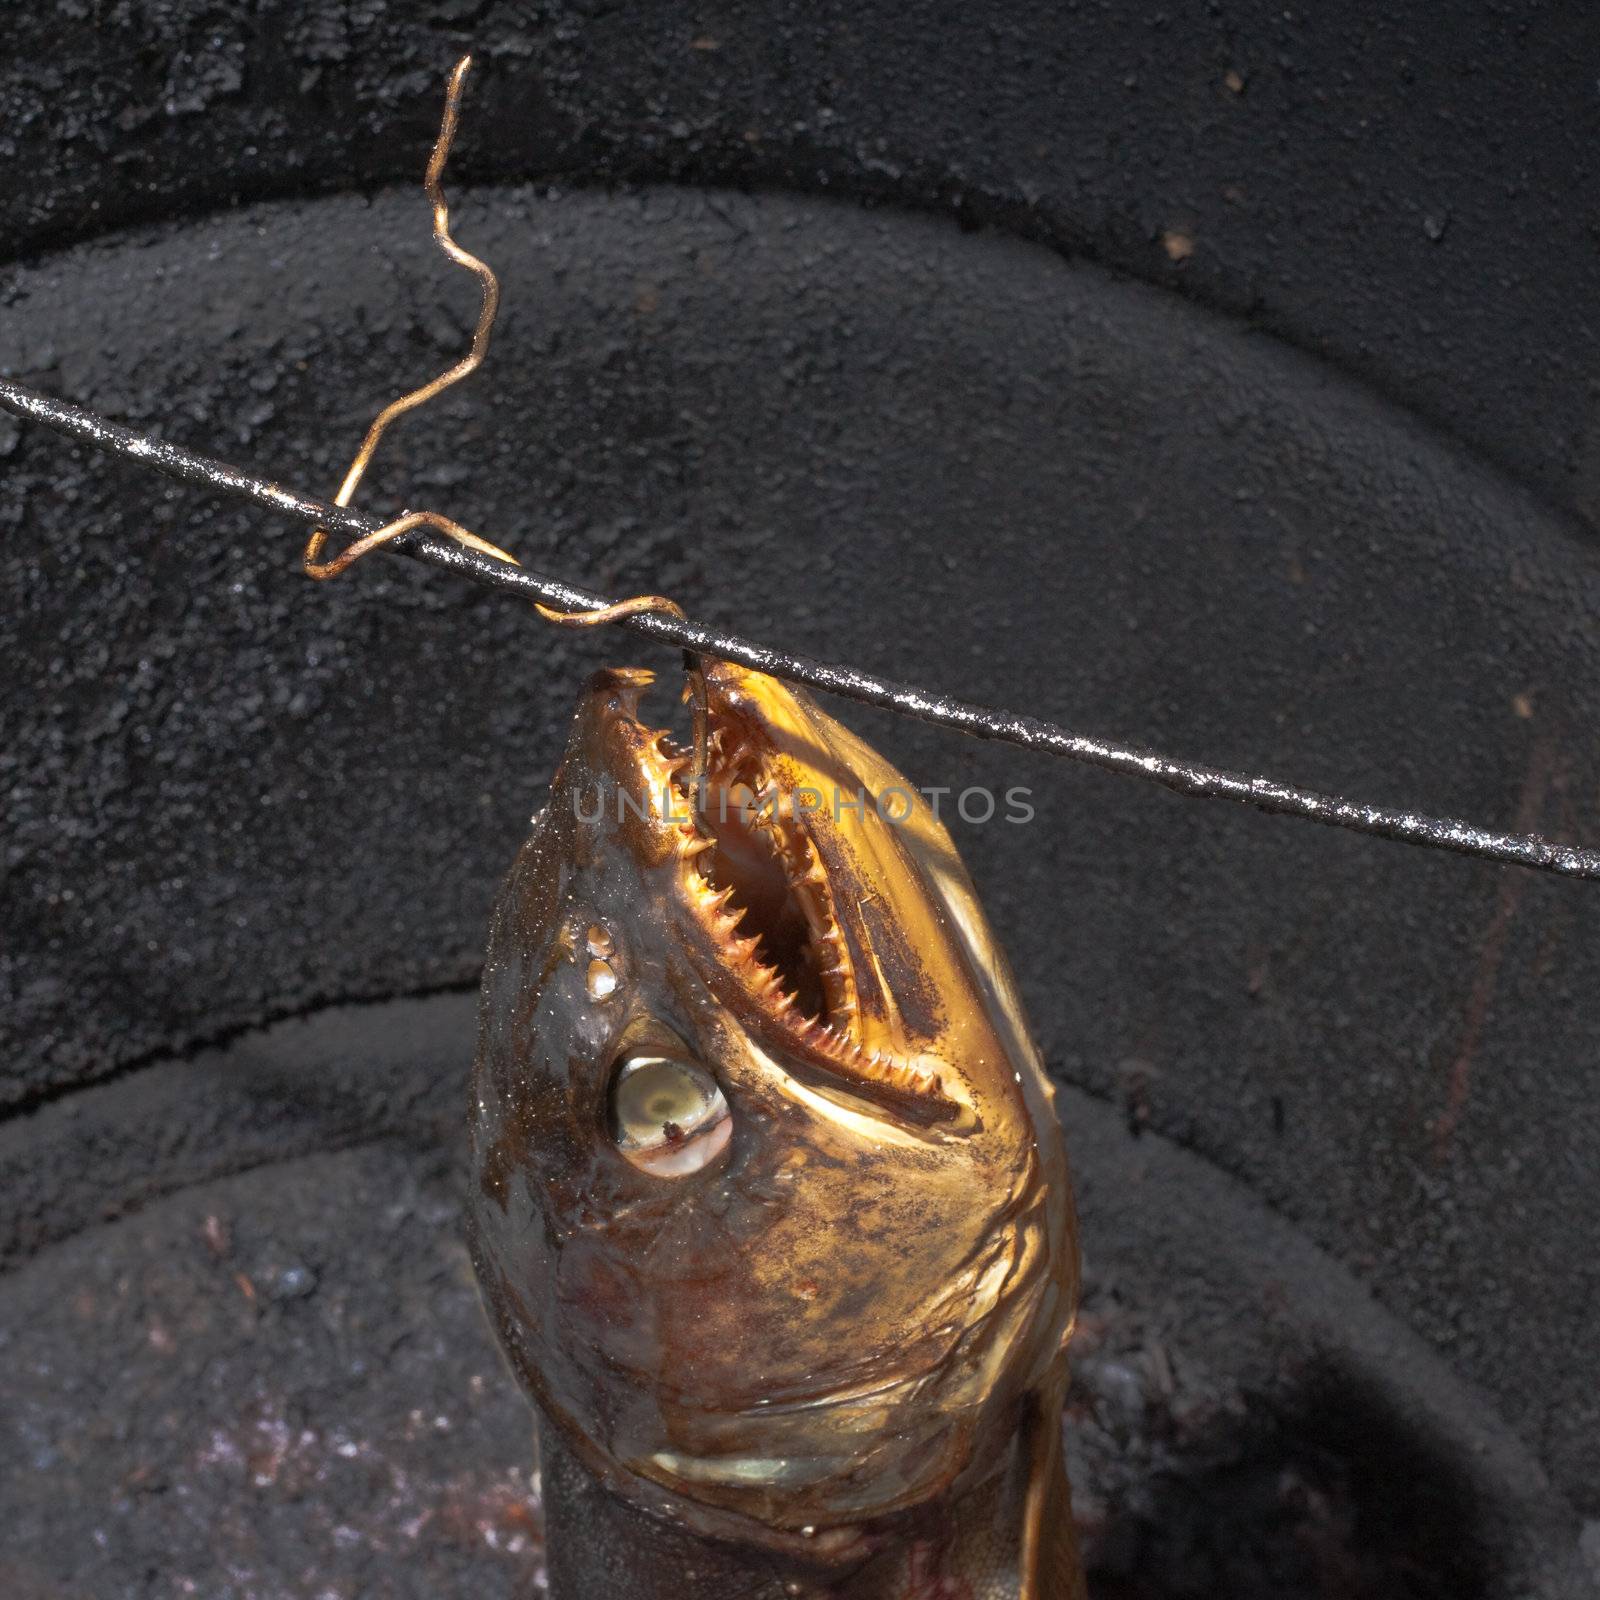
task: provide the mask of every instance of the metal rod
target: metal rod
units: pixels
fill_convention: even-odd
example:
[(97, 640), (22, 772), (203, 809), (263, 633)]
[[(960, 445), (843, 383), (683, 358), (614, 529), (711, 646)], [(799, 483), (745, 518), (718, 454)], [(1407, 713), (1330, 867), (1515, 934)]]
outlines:
[[(1145, 749), (1077, 733), (1029, 715), (993, 709), (858, 670), (793, 655), (665, 613), (637, 613), (618, 624), (667, 645), (737, 662), (758, 671), (979, 737), (1042, 751), (1156, 783), (1181, 794), (1234, 800), (1260, 809), (1422, 846), (1579, 878), (1600, 879), (1600, 851), (1525, 834), (1505, 833), (1411, 810), (1366, 804), (1257, 776), (1181, 761)], [(147, 437), (81, 408), (0, 378), (0, 406), (123, 458), (140, 461), (178, 479), (282, 513), (300, 522), (363, 536), (382, 528), (383, 520), (289, 490), (207, 456)], [(606, 597), (502, 561), (419, 529), (395, 538), (388, 548), (480, 583), (566, 610), (595, 610), (611, 603)]]

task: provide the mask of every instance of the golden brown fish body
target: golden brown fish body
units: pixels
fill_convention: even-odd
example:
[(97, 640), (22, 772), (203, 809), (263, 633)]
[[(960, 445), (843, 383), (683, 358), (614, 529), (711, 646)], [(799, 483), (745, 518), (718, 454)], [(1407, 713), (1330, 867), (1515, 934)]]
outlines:
[[(492, 922), (474, 1087), (473, 1257), (497, 1333), (550, 1438), (552, 1568), (559, 1600), (643, 1600), (647, 1594), (824, 1594), (1063, 1600), (1077, 1592), (1059, 1453), (1059, 1406), (1078, 1277), (1066, 1157), (1048, 1086), (1010, 981), (947, 833), (904, 778), (803, 694), (758, 674), (722, 664), (709, 669), (708, 781), (691, 795), (689, 757), (637, 719), (648, 673), (602, 672), (583, 695), (551, 796), (504, 887)], [(659, 1546), (654, 1559), (618, 1565), (617, 1542)]]

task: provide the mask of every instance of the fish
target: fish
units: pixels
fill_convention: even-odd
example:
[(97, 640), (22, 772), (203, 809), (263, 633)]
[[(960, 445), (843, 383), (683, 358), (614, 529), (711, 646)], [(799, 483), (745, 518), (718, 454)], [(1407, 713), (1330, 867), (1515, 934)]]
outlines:
[(537, 1414), (554, 1600), (839, 1596), (869, 1600), (1082, 1600), (1060, 1426), (1080, 1266), (1064, 1131), (1015, 984), (949, 834), (925, 795), (803, 690), (735, 663), (706, 661), (694, 747), (640, 719), (651, 672), (609, 667), (584, 687), (549, 794), (494, 903), (483, 976), (471, 1108), (470, 1255), (496, 1341)]

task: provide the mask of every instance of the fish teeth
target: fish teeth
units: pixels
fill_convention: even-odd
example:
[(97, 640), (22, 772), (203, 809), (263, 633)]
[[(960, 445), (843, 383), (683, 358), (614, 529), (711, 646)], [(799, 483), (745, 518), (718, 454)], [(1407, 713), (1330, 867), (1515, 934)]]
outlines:
[[(815, 953), (824, 1009), (821, 1016), (806, 1008), (777, 965), (761, 959), (761, 935), (737, 932), (750, 913), (736, 898), (736, 886), (714, 883), (716, 836), (692, 819), (679, 820), (679, 856), (685, 864), (698, 863), (684, 874), (692, 901), (721, 945), (724, 960), (762, 1009), (793, 1040), (832, 1062), (841, 1073), (907, 1095), (946, 1099), (939, 1077), (881, 1050), (865, 1048), (857, 1036), (859, 1012), (852, 966), (821, 854), (760, 755), (735, 728), (715, 726), (707, 737), (707, 778), (701, 801), (706, 816), (715, 817), (719, 804), (765, 840), (808, 925)], [(675, 779), (692, 766), (692, 757), (676, 748), (665, 729), (650, 736), (668, 774)]]

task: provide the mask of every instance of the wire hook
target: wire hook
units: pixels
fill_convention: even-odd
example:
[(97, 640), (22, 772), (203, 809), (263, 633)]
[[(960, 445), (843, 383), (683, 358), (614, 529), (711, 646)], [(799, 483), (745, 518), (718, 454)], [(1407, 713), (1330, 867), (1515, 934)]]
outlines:
[[(425, 174), (424, 187), (432, 206), (434, 240), (452, 261), (476, 274), (482, 286), (481, 307), (469, 352), (446, 371), (386, 405), (371, 423), (334, 500), (335, 506), (348, 507), (389, 424), (477, 370), (486, 355), (499, 304), (499, 280), (486, 262), (462, 248), (452, 236), (442, 178), (458, 125), (463, 88), (473, 58), (468, 54), (457, 62), (449, 78), (441, 124)], [(318, 581), (336, 577), (372, 549), (418, 526), (428, 525), (457, 542), (517, 565), (516, 558), (438, 513), (420, 512), (407, 514), (366, 535), (327, 562), (320, 559), (329, 535), (325, 527), (314, 528), (302, 554), (305, 573)]]

